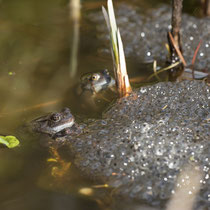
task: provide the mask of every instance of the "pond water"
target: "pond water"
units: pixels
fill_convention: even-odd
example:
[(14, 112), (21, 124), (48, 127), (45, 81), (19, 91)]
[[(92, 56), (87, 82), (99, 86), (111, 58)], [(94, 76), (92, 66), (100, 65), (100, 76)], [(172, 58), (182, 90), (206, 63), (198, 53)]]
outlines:
[[(101, 5), (105, 5), (106, 1), (82, 1), (82, 14), (80, 30), (80, 44), (78, 54), (78, 66), (76, 74), (73, 78), (70, 75), (70, 60), (73, 43), (73, 24), (69, 17), (69, 9), (67, 0), (47, 0), (43, 1), (37, 0), (16, 0), (10, 1), (0, 0), (0, 61), (1, 65), (0, 76), (0, 134), (5, 135), (14, 135), (18, 137), (20, 141), (20, 146), (12, 150), (0, 147), (0, 209), (5, 210), (51, 209), (55, 210), (68, 209), (99, 209), (103, 206), (99, 200), (100, 196), (91, 193), (87, 196), (83, 195), (78, 191), (82, 188), (88, 188), (92, 184), (83, 177), (80, 177), (74, 166), (70, 166), (66, 173), (66, 176), (56, 176), (53, 172), (56, 163), (47, 161), (48, 158), (55, 157), (56, 155), (40, 145), (40, 136), (33, 134), (27, 130), (25, 124), (35, 118), (49, 112), (59, 110), (64, 106), (68, 106), (72, 109), (74, 114), (80, 114), (85, 115), (86, 110), (82, 110), (80, 99), (74, 97), (74, 89), (81, 75), (87, 72), (94, 72), (105, 68), (112, 69), (112, 63), (111, 56), (105, 56), (99, 55), (97, 51), (100, 41), (95, 38), (96, 27), (86, 18), (91, 12), (95, 12), (101, 10)], [(128, 63), (128, 70), (130, 75), (137, 76), (144, 76), (152, 73), (152, 65), (139, 63), (136, 59), (129, 58)], [(130, 1), (123, 0), (124, 2), (135, 5), (140, 6), (146, 9), (151, 8), (165, 1), (147, 0), (139, 2), (134, 0)], [(188, 7), (187, 11), (197, 15), (198, 8), (191, 3), (192, 7)], [(95, 116), (100, 117), (100, 113), (93, 112), (88, 112), (88, 116)], [(104, 192), (101, 190), (97, 191), (103, 198)]]

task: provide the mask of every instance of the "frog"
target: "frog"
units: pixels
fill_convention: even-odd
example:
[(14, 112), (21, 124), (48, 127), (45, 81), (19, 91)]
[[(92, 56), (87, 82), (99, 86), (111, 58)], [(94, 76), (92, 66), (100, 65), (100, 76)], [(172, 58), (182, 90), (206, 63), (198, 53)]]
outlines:
[(66, 107), (67, 108), (63, 108), (60, 112), (57, 112), (49, 113), (43, 116), (33, 120), (30, 123), (31, 126), (33, 131), (36, 132), (48, 135), (50, 137), (53, 139), (57, 138), (58, 136), (60, 137), (66, 135), (68, 132), (68, 134), (72, 133), (72, 135), (75, 131), (75, 133), (79, 131), (75, 125), (75, 119), (71, 112), (70, 113), (70, 109)]
[[(65, 135), (56, 137), (55, 142), (62, 142), (68, 149), (70, 155), (74, 157), (73, 162), (82, 174), (99, 183), (105, 183), (110, 189), (114, 189), (112, 195), (115, 196), (142, 202), (142, 200), (150, 205), (161, 207), (170, 199), (174, 191), (174, 187), (179, 174), (188, 164), (203, 174), (200, 186), (201, 190), (197, 197), (195, 209), (204, 209), (209, 206), (209, 202), (208, 198), (210, 186), (209, 170), (210, 168), (209, 114), (210, 108), (209, 103), (210, 91), (210, 87), (201, 81), (183, 81), (181, 82), (164, 82), (135, 89), (129, 96), (118, 99), (105, 111), (100, 119), (96, 119), (85, 124), (85, 129), (79, 127), (79, 132), (66, 132)], [(77, 118), (70, 124), (69, 129), (80, 126)], [(49, 128), (43, 131), (48, 133)], [(38, 124), (43, 122), (37, 120)]]
[(89, 91), (94, 95), (95, 95), (101, 91), (105, 90), (110, 89), (113, 91), (115, 91), (115, 79), (111, 76), (110, 75), (109, 71), (106, 69), (105, 69), (100, 72), (87, 73), (81, 76), (80, 80), (80, 84), (82, 91)]
[[(83, 111), (83, 115), (89, 115), (89, 113), (93, 113), (97, 115), (101, 113), (104, 107), (108, 106), (109, 103), (116, 98), (117, 93), (115, 84), (115, 80), (111, 75), (108, 69), (104, 69), (100, 71), (86, 73), (81, 76), (79, 82), (67, 92), (66, 93), (64, 97), (64, 106), (70, 106), (72, 110), (76, 111), (77, 112), (79, 106), (82, 113)], [(72, 94), (73, 92), (71, 100), (69, 100), (69, 93), (71, 90)], [(76, 102), (75, 104), (71, 103), (72, 100)]]
[[(49, 113), (43, 116), (36, 119), (32, 120), (30, 124), (33, 129), (33, 131), (48, 135), (54, 139), (58, 137), (59, 135), (59, 137), (70, 134), (72, 135), (77, 134), (81, 132), (81, 129), (75, 121), (75, 119), (70, 110), (67, 106), (61, 110), (62, 111), (51, 113)], [(108, 69), (105, 69), (100, 72), (88, 73), (81, 76), (81, 80), (80, 85), (82, 89), (82, 91), (89, 91), (94, 95), (98, 93), (103, 90), (108, 90), (106, 89), (113, 88), (114, 91), (115, 80), (110, 76)]]

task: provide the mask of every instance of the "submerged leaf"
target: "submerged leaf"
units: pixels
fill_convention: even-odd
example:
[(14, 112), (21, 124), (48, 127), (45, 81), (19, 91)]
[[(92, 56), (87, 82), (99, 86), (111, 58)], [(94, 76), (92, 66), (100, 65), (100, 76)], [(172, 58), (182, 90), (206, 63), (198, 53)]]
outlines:
[(0, 136), (0, 144), (3, 144), (9, 148), (13, 148), (19, 145), (19, 140), (14, 136)]

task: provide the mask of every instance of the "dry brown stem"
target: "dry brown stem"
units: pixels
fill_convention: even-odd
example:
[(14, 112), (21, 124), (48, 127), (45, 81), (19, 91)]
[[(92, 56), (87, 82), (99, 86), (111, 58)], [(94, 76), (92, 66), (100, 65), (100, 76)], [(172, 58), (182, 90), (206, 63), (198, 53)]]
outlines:
[(210, 16), (210, 0), (201, 0), (201, 4), (203, 8), (203, 12), (205, 16)]
[(130, 92), (131, 94), (132, 89), (130, 85), (126, 67), (126, 63), (125, 58), (123, 46), (119, 29), (117, 26), (114, 11), (112, 0), (107, 0), (108, 14), (104, 7), (102, 7), (102, 11), (109, 31), (111, 43), (111, 53), (113, 61), (114, 72), (116, 81), (116, 86), (120, 97), (127, 96)]
[(203, 40), (201, 40), (198, 45), (194, 53), (192, 61), (192, 73), (193, 79), (195, 79), (194, 66), (195, 61), (197, 56), (197, 54), (200, 48), (202, 41)]
[[(171, 22), (172, 28), (171, 32), (172, 36), (169, 35), (171, 34), (168, 34), (168, 39), (170, 50), (170, 63), (172, 64), (179, 60), (180, 55), (182, 58), (183, 56), (178, 52), (182, 52), (182, 49), (180, 39), (180, 32), (181, 22), (182, 8), (182, 4), (183, 0), (172, 0), (172, 17)], [(184, 66), (182, 65), (181, 64), (178, 68), (172, 69), (169, 72), (169, 80), (177, 80), (177, 78), (181, 76), (184, 70)], [(173, 37), (174, 41), (172, 44), (171, 37)], [(181, 59), (183, 64), (184, 64), (183, 59)], [(170, 39), (169, 37), (170, 36)]]
[(172, 27), (172, 32), (175, 42), (176, 45), (180, 47), (180, 29), (181, 25), (182, 9), (182, 4), (183, 0), (172, 0), (172, 19), (171, 23)]
[(181, 51), (180, 50), (178, 45), (177, 44), (177, 43), (173, 37), (171, 33), (172, 32), (168, 32), (170, 40), (173, 46), (176, 51), (176, 52), (178, 55), (184, 66), (186, 66), (187, 65)]

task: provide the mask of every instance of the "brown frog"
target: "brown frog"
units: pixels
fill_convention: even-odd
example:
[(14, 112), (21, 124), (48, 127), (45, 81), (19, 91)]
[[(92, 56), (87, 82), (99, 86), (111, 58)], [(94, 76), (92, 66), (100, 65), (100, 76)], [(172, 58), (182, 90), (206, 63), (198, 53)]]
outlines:
[[(96, 114), (102, 111), (107, 105), (109, 103), (114, 99), (116, 98), (116, 92), (115, 81), (107, 69), (106, 69), (99, 72), (95, 72), (87, 73), (81, 76), (79, 84), (78, 84), (73, 88), (71, 90), (73, 89), (73, 99), (69, 100), (69, 96), (65, 96), (68, 100), (65, 101), (65, 106), (70, 106), (72, 111), (76, 113), (77, 113), (78, 109), (79, 106), (80, 108), (80, 115), (83, 111), (83, 114), (88, 115), (88, 113)], [(75, 104), (71, 102), (72, 100), (77, 102)]]
[(98, 93), (103, 90), (112, 89), (110, 90), (115, 91), (115, 81), (110, 75), (108, 70), (106, 69), (100, 72), (94, 73), (88, 73), (83, 75), (80, 79), (81, 81), (80, 86), (83, 92), (84, 91), (92, 91), (90, 92), (94, 95)]
[(81, 130), (75, 123), (75, 120), (72, 114), (71, 113), (69, 108), (65, 108), (58, 112), (50, 113), (50, 114), (40, 117), (32, 121), (31, 123), (33, 131), (40, 133), (46, 134), (55, 139), (55, 138), (64, 136), (68, 134), (75, 134), (80, 133), (80, 129)]

